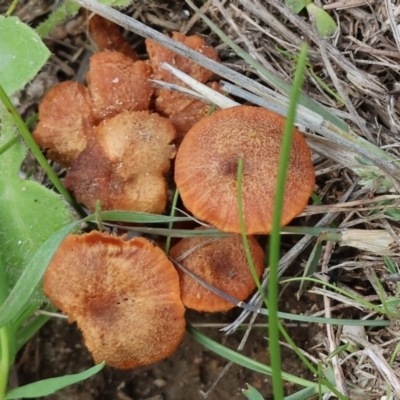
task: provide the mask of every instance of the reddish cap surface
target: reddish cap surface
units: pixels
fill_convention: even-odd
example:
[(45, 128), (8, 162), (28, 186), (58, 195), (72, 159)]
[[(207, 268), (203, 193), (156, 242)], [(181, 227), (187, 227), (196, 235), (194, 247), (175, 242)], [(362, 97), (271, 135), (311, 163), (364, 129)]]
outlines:
[(98, 122), (102, 120), (116, 115), (124, 111), (139, 111), (148, 110), (151, 97), (153, 93), (153, 89), (148, 81), (152, 74), (151, 69), (146, 62), (140, 61), (135, 62), (121, 53), (115, 52), (101, 52), (92, 56), (90, 60), (90, 69), (87, 75), (88, 88), (92, 99), (95, 116)]
[(175, 137), (175, 130), (168, 120), (157, 115), (144, 112), (124, 112), (112, 118), (103, 121), (95, 130), (95, 137), (72, 165), (65, 180), (66, 187), (73, 192), (77, 200), (93, 211), (95, 207), (96, 200), (100, 199), (103, 210), (125, 210), (158, 213), (162, 213), (166, 207), (167, 197), (167, 183), (164, 176), (170, 170), (170, 161), (176, 154), (175, 146), (171, 144)]
[(104, 360), (110, 366), (125, 369), (151, 364), (171, 355), (182, 340), (185, 330), (184, 307), (180, 299), (179, 281), (177, 272), (162, 250), (154, 246), (145, 238), (137, 238), (127, 241), (117, 237), (94, 231), (83, 235), (69, 235), (60, 246), (52, 260), (44, 276), (44, 291), (55, 306), (67, 314), (70, 322), (76, 321), (83, 334), (86, 345), (91, 352), (97, 364)]
[(107, 19), (95, 14), (88, 21), (90, 35), (96, 44), (100, 52), (105, 51), (116, 51), (121, 53), (135, 61), (139, 59), (138, 55), (134, 51), (121, 33), (121, 28), (116, 24)]
[[(247, 234), (270, 233), (272, 226), (272, 217), (279, 159), (285, 121), (283, 117), (265, 109), (247, 106), (239, 106), (218, 111), (196, 123), (183, 139), (177, 154), (175, 166), (175, 180), (185, 206), (190, 211), (198, 218), (207, 221), (222, 231), (236, 233), (240, 233), (237, 196), (237, 173), (239, 157), (243, 159), (243, 186), (242, 193), (244, 213)], [(295, 129), (286, 184), (285, 200), (283, 206), (282, 225), (286, 225), (306, 207), (315, 183), (315, 174), (311, 158), (311, 153), (303, 136)]]
[[(219, 238), (211, 243), (207, 243), (211, 238), (204, 237), (183, 239), (171, 248), (170, 255), (182, 265), (199, 277), (213, 286), (241, 301), (245, 300), (253, 291), (256, 286), (248, 265), (241, 236), (236, 234), (228, 237)], [(193, 278), (178, 269), (182, 302), (186, 307), (200, 311), (215, 312), (228, 310), (234, 307), (234, 304), (213, 293), (201, 285)], [(262, 248), (253, 237), (248, 237), (249, 246), (258, 277), (262, 276), (264, 255)]]
[(47, 150), (47, 154), (48, 158), (57, 162), (64, 166), (69, 166), (72, 161), (83, 151), (91, 134), (94, 127), (94, 117), (91, 99), (88, 91), (86, 87), (79, 83), (70, 81), (65, 81), (52, 88), (45, 96), (39, 106), (39, 122), (33, 136), (38, 145)]
[[(200, 119), (205, 116), (210, 106), (203, 102), (192, 97), (177, 91), (164, 89), (156, 89), (156, 110), (164, 116), (170, 117), (172, 123), (177, 131), (178, 143), (190, 128)], [(161, 67), (161, 63), (165, 62), (182, 71), (200, 82), (205, 83), (213, 77), (213, 73), (185, 57), (179, 55), (155, 42), (148, 39), (146, 41), (146, 47), (149, 54), (150, 63), (153, 70), (153, 78), (159, 80), (184, 86), (187, 86), (170, 72)], [(215, 49), (207, 45), (203, 39), (197, 36), (186, 36), (178, 32), (173, 32), (173, 39), (186, 45), (192, 49), (216, 61), (220, 61)], [(218, 85), (215, 83), (214, 90)]]

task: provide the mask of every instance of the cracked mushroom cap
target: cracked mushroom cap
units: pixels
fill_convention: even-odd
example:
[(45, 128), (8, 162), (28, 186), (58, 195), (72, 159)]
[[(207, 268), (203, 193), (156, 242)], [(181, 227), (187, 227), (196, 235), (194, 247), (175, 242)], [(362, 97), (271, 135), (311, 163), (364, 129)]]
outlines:
[(147, 63), (142, 61), (134, 61), (130, 58), (119, 52), (110, 52), (106, 51), (95, 54), (90, 58), (90, 69), (87, 75), (88, 88), (92, 99), (95, 117), (98, 123), (104, 119), (112, 117), (124, 111), (141, 111), (149, 109), (150, 99), (153, 93), (153, 89), (148, 81), (151, 77), (152, 73), (151, 69)]
[[(185, 238), (172, 247), (170, 253), (171, 257), (203, 280), (215, 287), (241, 301), (245, 300), (253, 291), (256, 287), (247, 262), (242, 239), (240, 235), (232, 235), (209, 242), (210, 238), (204, 237)], [(191, 277), (178, 269), (182, 302), (187, 308), (209, 312), (227, 311), (236, 305), (213, 293), (201, 285)], [(262, 275), (264, 268), (264, 252), (254, 237), (248, 236), (250, 250), (258, 277)]]
[(124, 210), (155, 213), (162, 213), (166, 207), (167, 197), (167, 183), (165, 177), (170, 168), (170, 161), (176, 154), (175, 146), (171, 144), (175, 137), (175, 130), (168, 120), (158, 115), (144, 111), (140, 112), (124, 112), (112, 118), (103, 121), (95, 130), (96, 139), (90, 142), (86, 148), (75, 161), (68, 172), (65, 181), (66, 187), (73, 192), (77, 200), (94, 212), (96, 200), (100, 199), (103, 210)]
[(38, 145), (47, 150), (47, 157), (52, 160), (64, 166), (69, 166), (74, 159), (83, 151), (87, 144), (87, 140), (92, 134), (94, 126), (94, 117), (91, 98), (86, 87), (77, 82), (65, 81), (53, 87), (45, 96), (39, 106), (39, 122), (33, 136)]
[[(156, 89), (156, 110), (164, 116), (169, 117), (177, 132), (179, 141), (190, 128), (199, 120), (206, 115), (209, 105), (197, 99), (177, 91), (164, 89)], [(161, 63), (166, 62), (189, 75), (202, 83), (206, 83), (214, 76), (213, 72), (206, 69), (185, 57), (179, 55), (155, 42), (147, 39), (146, 46), (153, 71), (153, 79), (176, 84), (187, 87), (184, 83), (177, 78), (170, 72), (161, 67)], [(173, 32), (172, 39), (182, 43), (194, 50), (218, 62), (219, 60), (217, 53), (215, 49), (206, 45), (205, 41), (198, 36), (186, 36), (178, 32)], [(218, 90), (220, 85), (213, 83), (213, 89)]]
[[(242, 192), (244, 215), (247, 234), (268, 233), (272, 230), (272, 218), (279, 160), (285, 119), (279, 115), (265, 109), (247, 106), (240, 106), (218, 111), (196, 123), (186, 135), (179, 148), (175, 164), (175, 181), (185, 207), (197, 217), (210, 223), (223, 232), (240, 233), (237, 197), (237, 172), (239, 159), (243, 158), (243, 183)], [(293, 142), (286, 182), (286, 188), (281, 225), (285, 225), (304, 210), (312, 193), (315, 182), (315, 174), (311, 158), (311, 152), (303, 136), (294, 128)]]
[(109, 365), (117, 368), (128, 369), (150, 364), (170, 356), (181, 342), (185, 331), (184, 307), (180, 299), (179, 281), (177, 272), (162, 250), (154, 246), (145, 238), (136, 238), (126, 241), (118, 237), (94, 231), (88, 234), (67, 236), (55, 254), (44, 276), (44, 292), (54, 305), (68, 315), (69, 322), (76, 321), (83, 334), (86, 345), (91, 352), (96, 363), (104, 361)]

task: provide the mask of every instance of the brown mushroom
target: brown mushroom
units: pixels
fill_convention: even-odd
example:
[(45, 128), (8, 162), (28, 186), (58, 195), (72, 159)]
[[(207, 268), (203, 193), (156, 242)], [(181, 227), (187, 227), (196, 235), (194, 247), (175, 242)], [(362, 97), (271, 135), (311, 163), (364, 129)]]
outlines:
[(72, 165), (65, 179), (66, 187), (73, 192), (77, 200), (87, 206), (90, 210), (94, 211), (96, 200), (100, 199), (103, 210), (125, 210), (158, 213), (162, 213), (166, 207), (167, 197), (167, 184), (164, 176), (170, 170), (170, 161), (175, 155), (175, 146), (171, 144), (175, 137), (175, 130), (168, 120), (158, 115), (144, 111), (140, 112), (124, 112), (102, 122), (95, 130), (96, 139), (90, 142), (86, 148)]
[[(171, 248), (170, 255), (184, 267), (206, 282), (238, 300), (243, 301), (249, 296), (256, 286), (248, 265), (241, 235), (232, 235), (227, 237), (217, 238), (209, 243), (210, 238), (204, 237), (185, 238)], [(227, 311), (236, 305), (207, 289), (190, 276), (178, 269), (182, 302), (186, 307), (200, 311), (214, 312), (221, 311)], [(254, 237), (249, 236), (248, 238), (251, 255), (259, 278), (262, 274), (264, 267), (264, 257), (263, 250)]]
[(96, 44), (100, 52), (107, 51), (116, 51), (121, 53), (135, 61), (139, 60), (138, 54), (137, 55), (123, 36), (118, 25), (112, 22), (107, 19), (95, 14), (89, 19), (88, 24), (90, 35)]
[(126, 369), (154, 363), (171, 355), (180, 343), (185, 331), (184, 307), (180, 299), (179, 281), (177, 272), (162, 250), (154, 246), (145, 238), (137, 238), (127, 241), (118, 237), (94, 231), (83, 235), (69, 235), (60, 246), (52, 260), (44, 276), (44, 292), (54, 305), (68, 315), (69, 322), (76, 321), (83, 334), (86, 345), (91, 352), (96, 363), (104, 361), (109, 365), (117, 368)]
[(86, 147), (88, 138), (92, 135), (94, 124), (94, 117), (92, 109), (92, 103), (87, 88), (78, 82), (65, 81), (52, 88), (45, 96), (39, 106), (39, 123), (33, 135), (34, 139), (42, 148), (47, 149), (47, 157), (59, 163), (64, 166), (68, 166), (79, 154)]
[[(242, 193), (245, 223), (247, 234), (262, 233), (269, 233), (271, 229), (280, 150), (282, 141), (285, 119), (277, 114), (261, 108), (246, 106), (239, 106), (218, 111), (196, 123), (184, 138), (178, 151), (175, 164), (175, 180), (185, 207), (197, 217), (210, 223), (222, 231), (236, 233), (240, 232), (238, 205), (237, 172), (239, 159), (243, 158), (243, 188)], [(287, 177), (281, 224), (286, 225), (305, 208), (315, 185), (315, 174), (311, 158), (311, 153), (303, 136), (295, 128)]]
[[(156, 92), (156, 110), (164, 116), (169, 117), (177, 131), (178, 138), (182, 138), (192, 125), (204, 116), (209, 108), (209, 105), (180, 92), (163, 89), (158, 89)], [(170, 72), (161, 67), (161, 63), (166, 62), (170, 64), (194, 78), (202, 83), (208, 82), (213, 76), (212, 72), (200, 66), (196, 63), (165, 48), (157, 43), (147, 39), (146, 46), (153, 71), (153, 79), (176, 84), (186, 86)], [(173, 32), (173, 39), (184, 44), (193, 49), (214, 60), (219, 61), (217, 53), (212, 47), (206, 45), (203, 39), (197, 36), (186, 36), (178, 32)], [(214, 89), (219, 86), (215, 84)]]
[(101, 52), (92, 56), (90, 60), (90, 69), (87, 75), (88, 88), (92, 99), (95, 117), (98, 122), (116, 115), (124, 111), (143, 111), (149, 109), (149, 105), (153, 90), (148, 81), (152, 73), (151, 69), (147, 63), (142, 61), (134, 61), (121, 53), (115, 52)]

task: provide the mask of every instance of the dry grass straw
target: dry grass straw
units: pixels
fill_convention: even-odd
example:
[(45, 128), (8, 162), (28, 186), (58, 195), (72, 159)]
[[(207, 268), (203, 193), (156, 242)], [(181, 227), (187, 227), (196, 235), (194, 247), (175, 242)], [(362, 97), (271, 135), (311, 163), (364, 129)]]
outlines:
[[(399, 261), (398, 214), (388, 212), (398, 209), (400, 184), (399, 155), (400, 107), (396, 97), (400, 94), (398, 83), (400, 35), (397, 25), (400, 9), (389, 1), (369, 3), (353, 0), (322, 4), (317, 0), (315, 4), (330, 10), (340, 29), (334, 37), (323, 39), (318, 36), (311, 21), (295, 14), (280, 0), (235, 0), (229, 1), (207, 0), (201, 9), (226, 35), (271, 74), (290, 85), (296, 64), (293, 58), (303, 40), (310, 43), (309, 66), (304, 93), (344, 123), (339, 128), (311, 110), (300, 105), (296, 122), (313, 150), (318, 180), (318, 195), (323, 205), (309, 206), (303, 214), (308, 226), (327, 227), (334, 221), (339, 223), (340, 246), (352, 247), (357, 252), (343, 252), (345, 258), (339, 265), (346, 275), (346, 285), (339, 281), (338, 285), (371, 302), (380, 303), (380, 299), (398, 298), (400, 290), (395, 282), (376, 285), (375, 278), (384, 279), (389, 272), (382, 256), (390, 256), (395, 265)], [(399, 327), (395, 322), (388, 328), (362, 333), (333, 327), (321, 330), (320, 347), (303, 349), (312, 359), (325, 362), (338, 345), (351, 340), (354, 351), (337, 353), (331, 360), (338, 387), (352, 398), (375, 399), (385, 395), (400, 395), (398, 370), (400, 357), (393, 353), (399, 340)], [(172, 48), (212, 70), (228, 82), (223, 83), (223, 89), (242, 99), (284, 114), (288, 103), (287, 95), (264, 74), (238, 56), (214, 34), (210, 40), (216, 44), (224, 63), (220, 65), (187, 50), (180, 44), (146, 30), (146, 24), (162, 29), (201, 34), (207, 27), (196, 12), (188, 19), (170, 21), (167, 10), (155, 2), (137, 2), (125, 13), (145, 23), (142, 27), (103, 6), (103, 15), (117, 23)], [(53, 56), (49, 77), (60, 71), (82, 81), (91, 47), (77, 35), (76, 40)], [(346, 317), (357, 309), (361, 318), (375, 318), (364, 306), (337, 293), (316, 286), (311, 289), (312, 293), (325, 299), (323, 309), (304, 310), (311, 315)], [(307, 257), (307, 249), (316, 239), (306, 234), (286, 251), (280, 261), (279, 276), (284, 275), (289, 267)], [(236, 102), (187, 80), (192, 88), (191, 93), (221, 107), (233, 106)], [(330, 274), (336, 267), (330, 264), (332, 243), (328, 241), (319, 271)], [(225, 331), (231, 334), (249, 317), (250, 312), (244, 311)], [(240, 348), (244, 346), (252, 325), (256, 323), (257, 315), (253, 314)], [(78, 0), (83, 5), (94, 10), (97, 2)], [(249, 303), (260, 306), (261, 299), (257, 292)], [(134, 46), (140, 43), (138, 36), (129, 36)], [(74, 30), (81, 33), (85, 29), (76, 22)], [(78, 59), (79, 67), (71, 68)], [(367, 281), (361, 289), (359, 281)], [(326, 86), (337, 95), (332, 96)]]

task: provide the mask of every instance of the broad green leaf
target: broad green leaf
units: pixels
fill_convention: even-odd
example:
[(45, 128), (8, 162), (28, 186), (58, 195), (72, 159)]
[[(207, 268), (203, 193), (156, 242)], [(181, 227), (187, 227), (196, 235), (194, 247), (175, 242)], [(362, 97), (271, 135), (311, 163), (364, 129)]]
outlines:
[(318, 31), (321, 36), (330, 36), (334, 34), (337, 29), (337, 25), (333, 19), (326, 11), (321, 8), (310, 2), (310, 3), (306, 5), (307, 10), (310, 16), (315, 19), (316, 26)]
[(291, 8), (293, 12), (297, 14), (305, 7), (310, 3), (311, 3), (311, 0), (286, 0), (286, 5)]
[(22, 89), (38, 72), (43, 66), (50, 55), (49, 51), (43, 43), (35, 31), (16, 17), (6, 17), (0, 16), (0, 84), (9, 96), (18, 90)]
[(75, 228), (79, 221), (75, 221), (65, 226), (50, 237), (39, 249), (34, 256), (26, 266), (16, 284), (13, 288), (6, 300), (0, 308), (0, 328), (18, 316), (25, 308), (33, 293), (41, 280), (43, 275), (55, 252), (66, 236)]
[[(21, 164), (26, 154), (25, 144), (18, 139), (5, 151), (0, 156), (0, 238), (1, 242), (0, 255), (5, 266), (10, 287), (14, 286), (25, 267), (26, 267), (42, 244), (54, 233), (67, 223), (73, 221), (73, 215), (59, 195), (36, 182), (23, 179), (19, 176)], [(6, 143), (14, 140), (14, 122), (2, 106), (0, 109), (2, 122), (0, 134), (0, 148)]]
[(52, 378), (39, 381), (14, 389), (8, 392), (5, 396), (4, 400), (10, 400), (22, 398), (34, 398), (46, 396), (53, 394), (55, 392), (73, 384), (80, 382), (94, 375), (104, 368), (105, 364), (104, 362), (101, 363), (81, 373)]
[(247, 399), (252, 400), (264, 400), (261, 394), (255, 388), (248, 384), (247, 383), (248, 388), (242, 390), (243, 394), (245, 395)]

